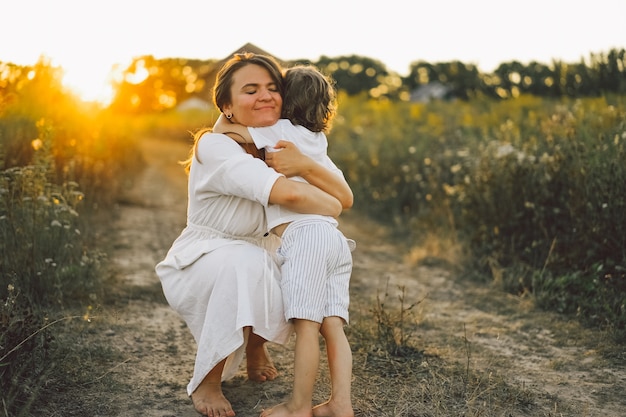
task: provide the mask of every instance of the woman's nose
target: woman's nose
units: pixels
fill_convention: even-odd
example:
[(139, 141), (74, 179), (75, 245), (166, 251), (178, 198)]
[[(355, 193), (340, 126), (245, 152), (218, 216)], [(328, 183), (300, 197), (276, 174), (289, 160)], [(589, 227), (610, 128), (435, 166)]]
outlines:
[(260, 92), (259, 100), (268, 100), (272, 98), (271, 92), (267, 89), (265, 89)]

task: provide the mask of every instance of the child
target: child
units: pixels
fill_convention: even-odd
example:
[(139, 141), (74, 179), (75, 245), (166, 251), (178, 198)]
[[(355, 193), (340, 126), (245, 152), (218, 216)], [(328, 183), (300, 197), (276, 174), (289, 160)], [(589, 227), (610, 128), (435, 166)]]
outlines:
[[(293, 322), (296, 334), (294, 374), (294, 384), (291, 397), (288, 401), (263, 412), (260, 417), (288, 415), (327, 415), (352, 417), (354, 414), (351, 401), (352, 354), (343, 326), (348, 323), (349, 281), (352, 269), (351, 251), (354, 247), (354, 242), (345, 238), (338, 228), (337, 220), (328, 216), (298, 214), (271, 204), (267, 209), (268, 229), (283, 239), (277, 255), (283, 260), (281, 286), (287, 319)], [(271, 127), (249, 128), (231, 123), (220, 117), (214, 128), (214, 132), (235, 133), (237, 141), (246, 142), (253, 140), (257, 148), (264, 148), (269, 160), (271, 153), (287, 146), (283, 139), (293, 142), (301, 152), (336, 174), (340, 180), (340, 187), (350, 195), (350, 206), (352, 193), (341, 172), (326, 154), (327, 142), (325, 132), (329, 131), (335, 112), (335, 90), (329, 80), (314, 66), (294, 66), (285, 72), (285, 90), (281, 120)], [(331, 396), (328, 401), (312, 408), (313, 391), (319, 365), (320, 350), (318, 336), (321, 332), (326, 344), (331, 381)]]

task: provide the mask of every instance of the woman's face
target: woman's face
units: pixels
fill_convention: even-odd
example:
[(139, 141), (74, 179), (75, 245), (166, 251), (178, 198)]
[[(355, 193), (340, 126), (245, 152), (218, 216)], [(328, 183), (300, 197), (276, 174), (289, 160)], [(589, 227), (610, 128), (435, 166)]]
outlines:
[(252, 64), (241, 68), (233, 75), (233, 83), (231, 89), (231, 99), (232, 103), (224, 106), (223, 110), (225, 114), (232, 114), (232, 121), (246, 126), (255, 127), (261, 127), (273, 125), (277, 122), (281, 115), (282, 103), (282, 98), (275, 83), (266, 69), (257, 65)]

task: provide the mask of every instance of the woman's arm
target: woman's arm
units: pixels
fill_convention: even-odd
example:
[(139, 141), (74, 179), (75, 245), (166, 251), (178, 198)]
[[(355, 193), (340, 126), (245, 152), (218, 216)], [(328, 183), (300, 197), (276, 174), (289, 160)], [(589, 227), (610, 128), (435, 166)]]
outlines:
[(288, 177), (299, 176), (305, 179), (309, 184), (313, 185), (335, 197), (339, 201), (344, 209), (348, 209), (352, 207), (353, 203), (353, 194), (349, 186), (343, 177), (331, 171), (300, 152), (293, 143), (285, 141), (279, 141), (275, 148), (281, 150), (278, 152), (266, 152), (265, 161), (267, 165), (273, 168), (278, 172)]
[(342, 205), (336, 198), (314, 186), (303, 182), (290, 180), (284, 177), (280, 177), (276, 181), (270, 193), (269, 202), (273, 204), (277, 204), (296, 212), (317, 214), (338, 217), (342, 211)]

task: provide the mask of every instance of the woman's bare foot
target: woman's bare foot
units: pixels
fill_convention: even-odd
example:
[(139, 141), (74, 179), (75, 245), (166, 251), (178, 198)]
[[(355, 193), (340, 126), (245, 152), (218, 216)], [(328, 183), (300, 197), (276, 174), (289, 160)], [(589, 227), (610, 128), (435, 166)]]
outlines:
[(273, 380), (278, 376), (278, 372), (270, 358), (264, 340), (254, 334), (255, 337), (251, 336), (246, 349), (247, 363), (247, 369), (248, 379), (253, 381), (262, 382)]
[(248, 379), (253, 381), (262, 382), (273, 380), (278, 376), (278, 372), (267, 354), (265, 354), (255, 358), (251, 358), (248, 355), (247, 365), (247, 369)]
[(290, 404), (286, 402), (273, 407), (271, 409), (265, 410), (260, 414), (260, 417), (269, 417), (267, 416), (276, 417), (311, 417), (312, 413), (311, 408), (297, 409), (293, 409)]
[(225, 397), (222, 392), (220, 383), (203, 383), (192, 393), (191, 397), (196, 411), (208, 417), (234, 417), (235, 414), (229, 401)]
[(354, 417), (354, 412), (351, 403), (341, 404), (331, 399), (331, 400), (313, 407), (312, 413), (314, 417)]

